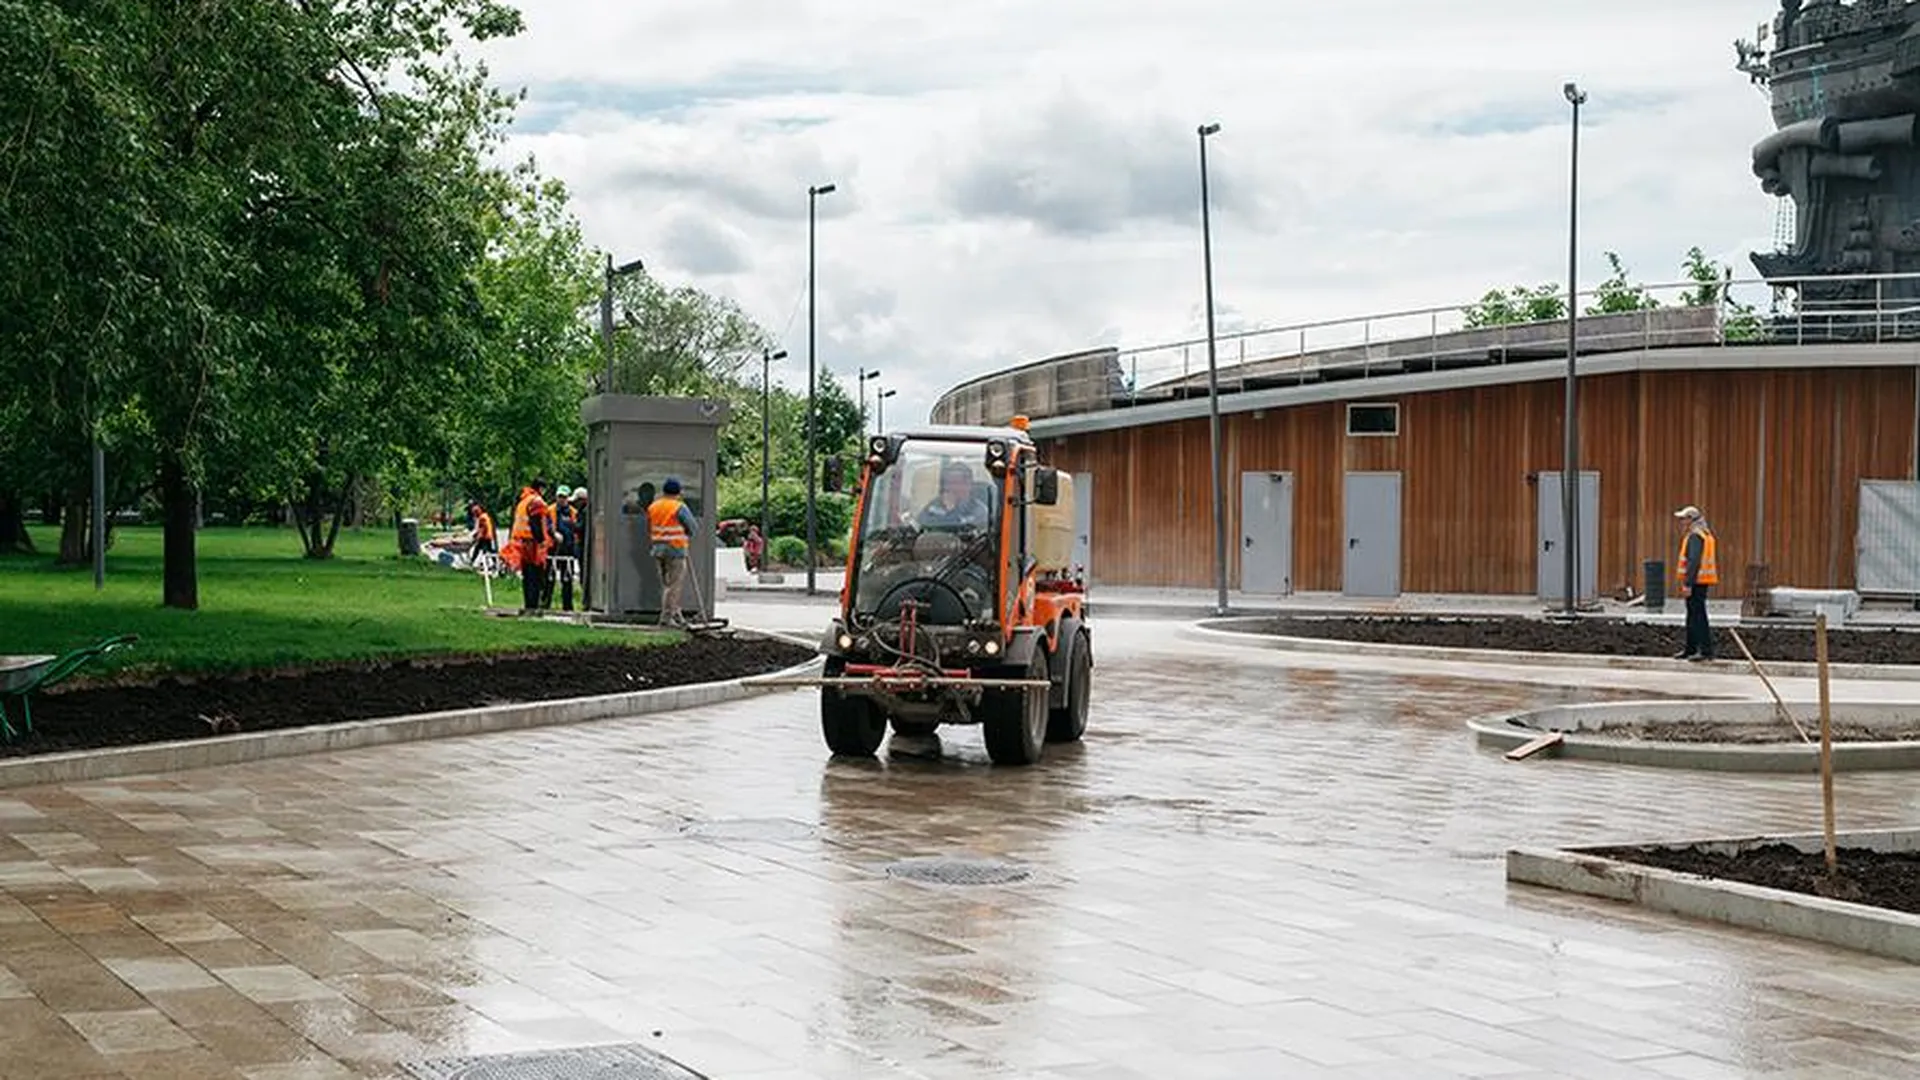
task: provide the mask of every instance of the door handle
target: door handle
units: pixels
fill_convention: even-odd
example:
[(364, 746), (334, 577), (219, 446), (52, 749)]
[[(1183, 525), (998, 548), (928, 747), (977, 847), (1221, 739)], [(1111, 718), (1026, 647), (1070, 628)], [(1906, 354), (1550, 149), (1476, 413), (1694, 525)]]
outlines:
[(1249, 536), (1250, 537), (1243, 537), (1243, 548), (1250, 549), (1253, 545), (1253, 538)]
[(1554, 546), (1554, 542), (1550, 539), (1544, 540), (1544, 546), (1543, 550), (1550, 552)]
[(1357, 549), (1359, 542), (1357, 538), (1349, 538), (1349, 549)]

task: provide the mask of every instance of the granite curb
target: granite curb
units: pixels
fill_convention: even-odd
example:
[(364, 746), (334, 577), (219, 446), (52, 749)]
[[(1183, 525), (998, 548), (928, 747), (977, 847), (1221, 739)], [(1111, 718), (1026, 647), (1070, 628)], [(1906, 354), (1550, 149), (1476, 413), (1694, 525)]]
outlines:
[[(1771, 700), (1606, 702), (1476, 718), (1467, 722), (1480, 748), (1508, 752), (1547, 734), (1559, 731), (1562, 740), (1543, 753), (1542, 757), (1644, 767), (1729, 772), (1788, 773), (1818, 773), (1819, 743), (1804, 743), (1781, 721)], [(1639, 740), (1606, 735), (1603, 728), (1563, 727), (1550, 723), (1510, 724), (1509, 719), (1570, 716), (1603, 717), (1613, 714), (1651, 716), (1661, 720), (1760, 724), (1779, 723), (1783, 739), (1777, 743), (1685, 742)], [(1920, 769), (1920, 741), (1839, 741), (1833, 744), (1833, 767), (1836, 772), (1890, 771)], [(1834, 706), (1837, 722), (1849, 714), (1878, 709), (1915, 709), (1913, 704), (1849, 702)], [(1790, 704), (1801, 724), (1817, 723), (1817, 704), (1796, 702)]]
[[(1593, 853), (1594, 847), (1560, 849), (1511, 849), (1506, 856), (1507, 881), (1635, 904), (1648, 909), (1802, 939), (1920, 964), (1920, 916), (1881, 908), (1637, 864)], [(1807, 851), (1819, 851), (1823, 841), (1817, 836), (1788, 835), (1768, 837), (1668, 842), (1649, 845), (1677, 849), (1698, 846), (1737, 848), (1783, 843)], [(1906, 831), (1837, 834), (1840, 849), (1912, 850), (1920, 832)]]

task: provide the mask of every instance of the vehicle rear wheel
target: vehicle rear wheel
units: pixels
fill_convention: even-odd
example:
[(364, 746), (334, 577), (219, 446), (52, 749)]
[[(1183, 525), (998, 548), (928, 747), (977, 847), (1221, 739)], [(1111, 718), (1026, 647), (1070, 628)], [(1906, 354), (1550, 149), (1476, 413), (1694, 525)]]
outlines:
[(1073, 742), (1081, 740), (1086, 728), (1089, 709), (1092, 659), (1090, 636), (1083, 632), (1075, 635), (1072, 645), (1073, 651), (1068, 668), (1066, 701), (1063, 707), (1051, 710), (1047, 730), (1047, 741), (1052, 742)]
[[(984, 740), (990, 759), (997, 765), (1025, 766), (1037, 763), (1043, 754), (1048, 722), (1048, 690), (1044, 687), (984, 691), (980, 707)], [(1043, 651), (1036, 647), (1031, 661), (1021, 677), (1045, 681), (1048, 677), (1047, 659)]]
[[(821, 690), (821, 719), (823, 736), (831, 752), (837, 756), (872, 757), (880, 747), (886, 732), (886, 717), (871, 699), (847, 694), (827, 686)], [(830, 678), (842, 674), (843, 666), (829, 663), (825, 672)]]

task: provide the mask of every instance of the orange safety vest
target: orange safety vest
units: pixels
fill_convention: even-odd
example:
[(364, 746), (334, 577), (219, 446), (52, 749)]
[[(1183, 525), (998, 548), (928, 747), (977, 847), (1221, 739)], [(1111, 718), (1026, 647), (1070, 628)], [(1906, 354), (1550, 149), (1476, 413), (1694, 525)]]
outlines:
[(1709, 528), (1689, 529), (1689, 533), (1682, 537), (1677, 565), (1680, 583), (1686, 584), (1689, 568), (1686, 556), (1688, 541), (1694, 532), (1698, 531), (1702, 538), (1701, 561), (1696, 579), (1698, 584), (1709, 586), (1718, 585), (1716, 538)]
[(475, 532), (476, 538), (491, 541), (495, 534), (494, 526), (491, 516), (483, 510), (478, 512), (476, 517)]
[(524, 549), (525, 557), (530, 557), (534, 565), (545, 564), (545, 545), (535, 545), (531, 524), (532, 515), (548, 516), (549, 511), (544, 501), (531, 487), (524, 490), (515, 510), (511, 538), (514, 544)]
[(679, 518), (679, 513), (684, 504), (680, 499), (664, 496), (655, 500), (648, 508), (650, 542), (666, 544), (671, 547), (685, 550), (689, 545), (689, 537)]

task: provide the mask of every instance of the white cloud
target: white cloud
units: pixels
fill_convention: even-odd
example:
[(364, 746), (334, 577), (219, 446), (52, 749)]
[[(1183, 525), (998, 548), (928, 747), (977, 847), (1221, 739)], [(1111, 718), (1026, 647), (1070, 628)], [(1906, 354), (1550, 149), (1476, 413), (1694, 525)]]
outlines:
[(1644, 280), (1671, 280), (1694, 243), (1752, 273), (1742, 255), (1771, 237), (1774, 207), (1747, 172), (1748, 147), (1772, 128), (1764, 98), (1733, 70), (1731, 41), (1773, 13), (1765, 0), (1619, 0), (1606, 6), (1487, 0), (1415, 5), (1396, 0), (1187, 0), (957, 0), (938, 9), (881, 0), (523, 0), (530, 32), (485, 54), (500, 82), (531, 91), (510, 148), (570, 183), (590, 242), (738, 300), (793, 350), (790, 383), (805, 369), (808, 184), (838, 184), (819, 204), (819, 362), (850, 380), (855, 366), (881, 367), (894, 419), (919, 419), (945, 387), (1001, 366), (1102, 343), (1150, 345), (1203, 330), (1195, 125), (1222, 123), (1209, 148), (1215, 191), (1215, 267), (1222, 326), (1272, 325), (1466, 301), (1493, 286), (1564, 278), (1568, 115), (1559, 87), (1572, 76), (1592, 93), (1582, 131), (1582, 280), (1597, 281), (1611, 248)]

